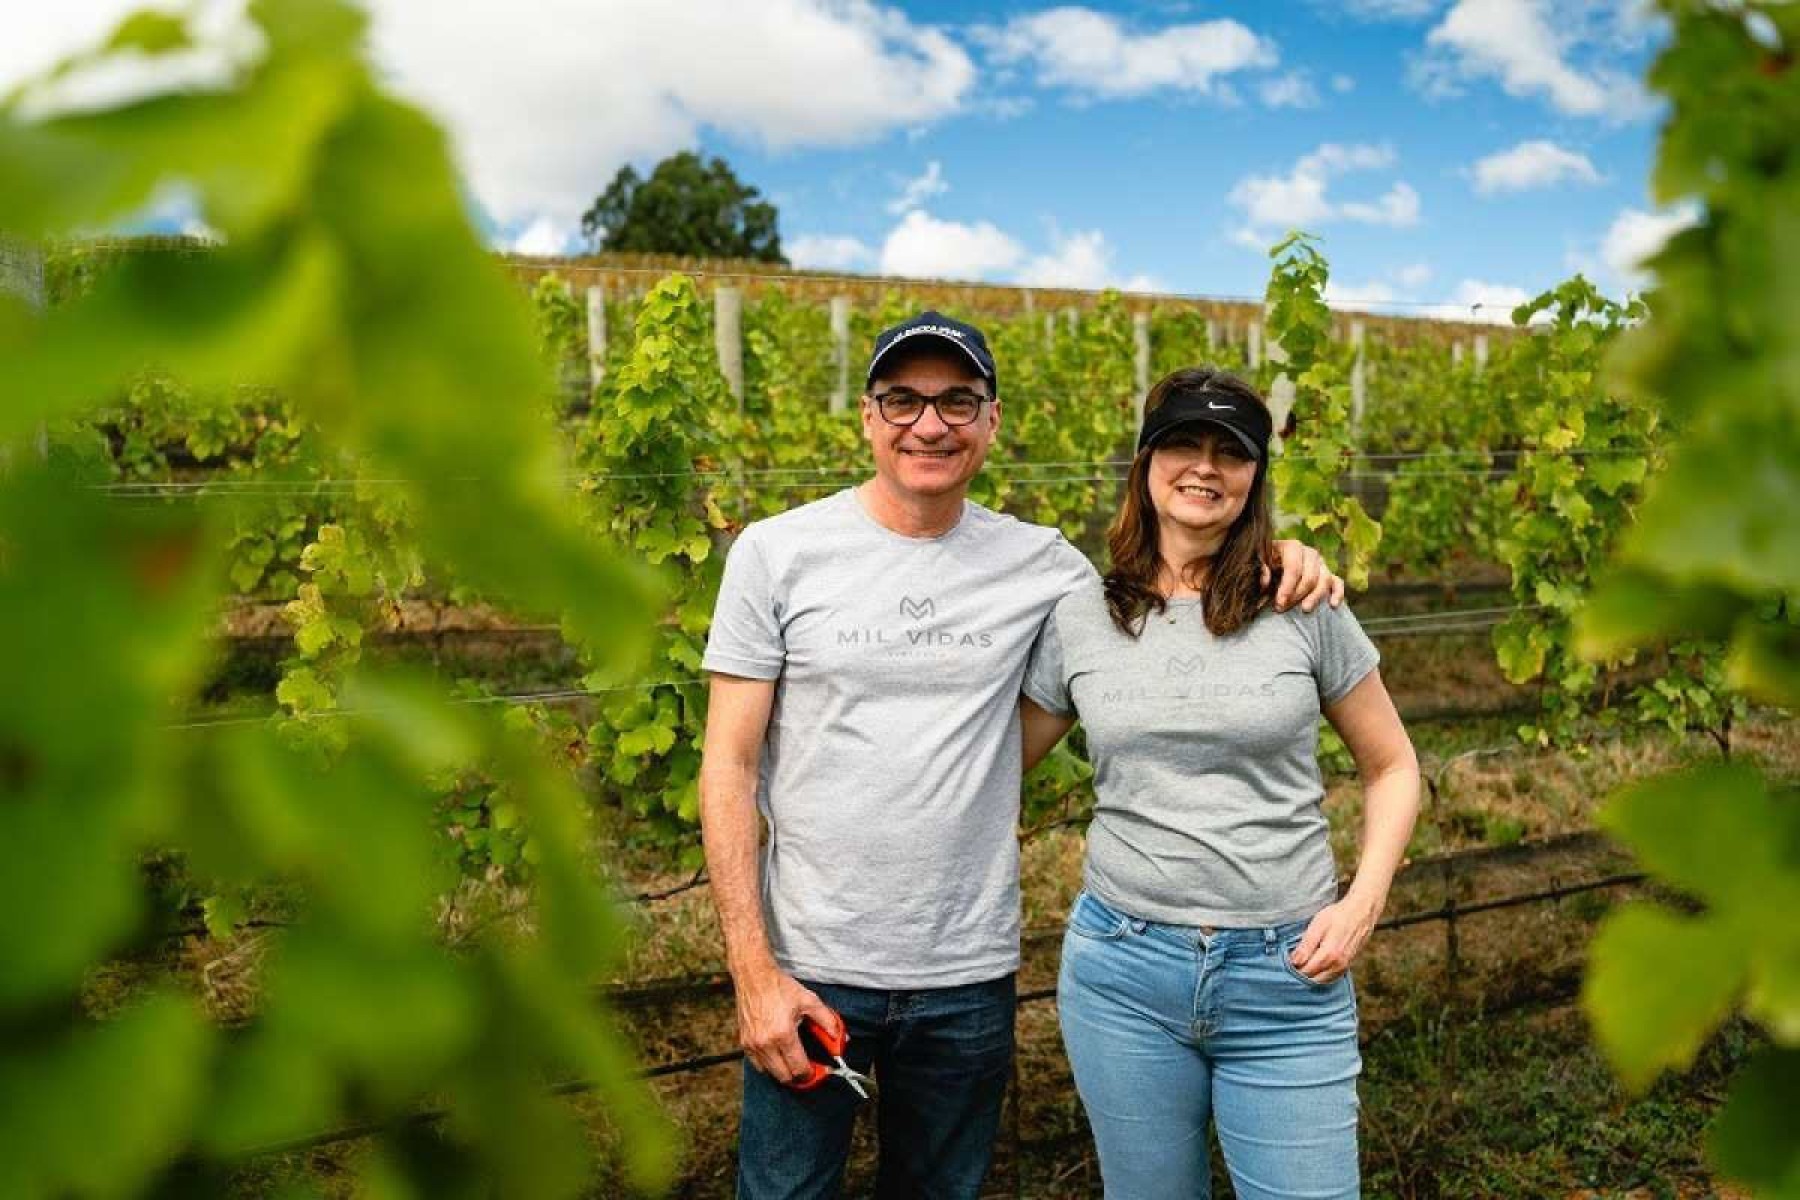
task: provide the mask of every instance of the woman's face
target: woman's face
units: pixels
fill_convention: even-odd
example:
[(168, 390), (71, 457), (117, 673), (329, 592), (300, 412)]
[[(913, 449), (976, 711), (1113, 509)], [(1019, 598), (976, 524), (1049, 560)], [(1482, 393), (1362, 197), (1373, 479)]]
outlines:
[(1233, 433), (1218, 427), (1198, 426), (1176, 430), (1160, 441), (1152, 452), (1148, 481), (1151, 502), (1161, 526), (1223, 537), (1246, 506), (1256, 474), (1256, 462)]

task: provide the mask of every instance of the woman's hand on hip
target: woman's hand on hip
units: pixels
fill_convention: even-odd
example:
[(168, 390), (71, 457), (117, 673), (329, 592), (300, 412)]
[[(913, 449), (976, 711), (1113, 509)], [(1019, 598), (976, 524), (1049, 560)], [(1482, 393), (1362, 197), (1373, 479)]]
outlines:
[(1289, 959), (1295, 969), (1315, 983), (1330, 983), (1348, 971), (1373, 931), (1383, 905), (1351, 892), (1337, 902), (1323, 909), (1313, 917)]

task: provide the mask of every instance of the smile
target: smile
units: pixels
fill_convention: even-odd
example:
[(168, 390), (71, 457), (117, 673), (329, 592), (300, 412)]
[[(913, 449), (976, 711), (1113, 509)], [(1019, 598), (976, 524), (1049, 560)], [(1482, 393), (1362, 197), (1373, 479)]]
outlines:
[(904, 455), (937, 459), (946, 459), (955, 457), (961, 452), (954, 450), (926, 450), (901, 448), (900, 453)]
[(1211, 500), (1219, 500), (1223, 498), (1222, 493), (1214, 489), (1198, 485), (1179, 485), (1176, 490), (1179, 494)]

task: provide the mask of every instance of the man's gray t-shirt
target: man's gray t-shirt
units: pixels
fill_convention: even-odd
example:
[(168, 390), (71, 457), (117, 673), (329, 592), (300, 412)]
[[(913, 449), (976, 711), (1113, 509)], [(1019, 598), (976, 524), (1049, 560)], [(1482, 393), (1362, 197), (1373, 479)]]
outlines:
[(1021, 771), (1017, 701), (1029, 651), (1056, 600), (1094, 577), (1093, 567), (1056, 530), (1024, 523), (968, 502), (956, 527), (936, 538), (909, 538), (889, 530), (867, 514), (853, 489), (746, 527), (728, 556), (703, 665), (707, 671), (778, 682), (761, 760), (758, 805), (769, 825), (762, 877), (764, 911), (773, 952), (783, 969), (805, 980), (892, 989), (943, 987), (995, 979), (1017, 970), (1019, 905), (1016, 829)]
[(1106, 903), (1135, 916), (1176, 924), (1226, 927), (1265, 926), (1303, 919), (1336, 900), (1336, 874), (1320, 803), (1324, 791), (1315, 755), (1320, 706), (1341, 698), (1378, 665), (1378, 653), (1347, 608), (1278, 612), (1266, 608), (1234, 634), (1218, 637), (1206, 629), (1198, 600), (1173, 600), (1165, 613), (1149, 613), (1141, 637), (1126, 636), (1112, 622), (1098, 581), (1059, 601), (1032, 655), (1024, 693), (1048, 711), (1080, 717), (1095, 770), (1096, 810), (1088, 835), (1084, 884)]

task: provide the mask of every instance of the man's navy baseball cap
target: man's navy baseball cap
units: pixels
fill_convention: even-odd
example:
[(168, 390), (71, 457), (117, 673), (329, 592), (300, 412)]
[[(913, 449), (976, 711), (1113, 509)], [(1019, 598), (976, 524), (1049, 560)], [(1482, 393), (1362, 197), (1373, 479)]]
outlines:
[(934, 310), (926, 310), (880, 333), (876, 339), (873, 353), (868, 365), (865, 387), (872, 385), (881, 362), (897, 347), (919, 338), (926, 338), (955, 347), (966, 356), (997, 395), (997, 371), (984, 334), (974, 326), (945, 316)]

